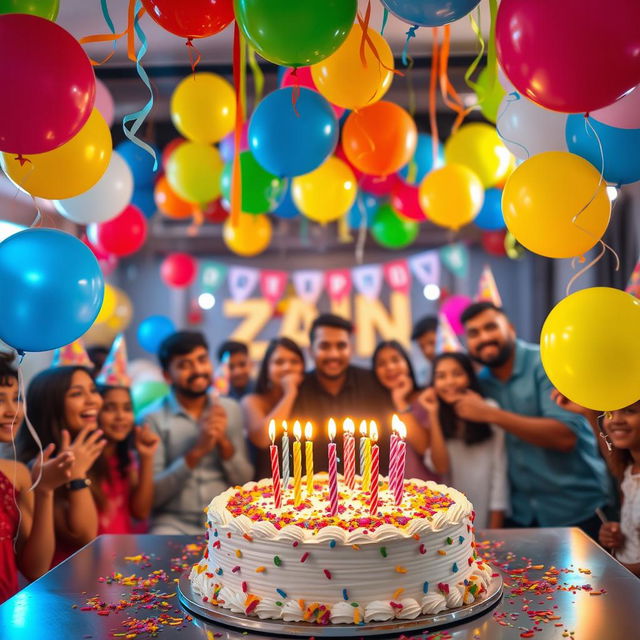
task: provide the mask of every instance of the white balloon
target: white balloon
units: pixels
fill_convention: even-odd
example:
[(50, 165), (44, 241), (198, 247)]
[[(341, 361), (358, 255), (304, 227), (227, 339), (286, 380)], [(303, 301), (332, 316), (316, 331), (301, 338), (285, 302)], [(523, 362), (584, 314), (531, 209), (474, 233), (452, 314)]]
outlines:
[(509, 150), (518, 158), (527, 159), (536, 154), (548, 151), (567, 151), (565, 132), (567, 114), (548, 110), (527, 99), (516, 91), (512, 91), (504, 97), (499, 108), (496, 129), (500, 137)]
[(118, 152), (112, 151), (110, 162), (105, 172), (98, 182), (86, 192), (72, 198), (54, 201), (55, 208), (61, 215), (74, 222), (86, 225), (92, 223), (105, 222), (114, 218), (130, 203), (133, 194), (134, 182), (132, 173), (128, 165)]

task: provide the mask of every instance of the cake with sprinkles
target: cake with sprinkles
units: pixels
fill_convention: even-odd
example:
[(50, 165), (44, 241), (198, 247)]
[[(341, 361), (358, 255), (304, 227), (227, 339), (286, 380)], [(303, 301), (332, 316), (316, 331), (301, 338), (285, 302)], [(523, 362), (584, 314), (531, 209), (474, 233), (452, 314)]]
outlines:
[(315, 474), (313, 478), (313, 492), (307, 492), (297, 506), (287, 486), (279, 509), (274, 507), (273, 484), (269, 478), (229, 489), (213, 499), (207, 509), (207, 543), (203, 558), (192, 569), (190, 577), (193, 591), (205, 602), (258, 618), (326, 624), (366, 624), (370, 622), (409, 619), (471, 604), (485, 593), (493, 572), (475, 552), (472, 505), (462, 493), (445, 485), (413, 479), (405, 481), (402, 499), (398, 506), (386, 479), (380, 477), (377, 509), (371, 514), (367, 493), (340, 489), (338, 514), (332, 516), (329, 506), (329, 483), (327, 474)]

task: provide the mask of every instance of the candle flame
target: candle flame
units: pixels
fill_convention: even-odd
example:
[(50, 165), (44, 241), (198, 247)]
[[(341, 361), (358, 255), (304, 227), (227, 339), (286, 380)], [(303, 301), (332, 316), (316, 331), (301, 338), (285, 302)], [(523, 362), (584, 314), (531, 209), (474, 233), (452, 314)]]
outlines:
[(393, 414), (391, 422), (392, 433), (398, 433), (398, 425), (400, 421), (397, 415), (398, 414)]
[(274, 419), (271, 419), (268, 426), (268, 433), (272, 444), (274, 444), (276, 427)]
[(305, 425), (304, 431), (304, 435), (306, 440), (311, 440), (312, 438), (312, 423), (308, 420)]
[(354, 421), (350, 418), (346, 418), (343, 422), (343, 432), (352, 435), (354, 435), (355, 431), (355, 426)]
[(359, 426), (359, 432), (361, 437), (366, 437), (367, 435), (367, 424), (366, 420), (362, 420)]
[(332, 442), (333, 441), (336, 435), (337, 429), (336, 423), (334, 419), (330, 418), (328, 422), (328, 432), (329, 438)]
[(287, 433), (288, 429), (288, 425), (286, 420), (283, 420), (282, 423), (282, 428), (285, 434)]
[(402, 440), (406, 439), (407, 431), (405, 423), (402, 420), (398, 420), (397, 429), (397, 433)]
[(296, 420), (293, 427), (293, 433), (297, 442), (298, 441), (300, 440), (302, 436), (302, 429), (301, 424), (299, 420)]
[(376, 422), (373, 419), (370, 423), (370, 437), (373, 443), (377, 442), (378, 438), (378, 430)]

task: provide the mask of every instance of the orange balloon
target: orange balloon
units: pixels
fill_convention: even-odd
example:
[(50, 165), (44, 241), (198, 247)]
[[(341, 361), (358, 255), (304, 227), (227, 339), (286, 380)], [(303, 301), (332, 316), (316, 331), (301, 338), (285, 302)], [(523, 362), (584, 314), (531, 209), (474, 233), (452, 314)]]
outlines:
[(194, 212), (194, 208), (192, 204), (177, 196), (170, 186), (165, 176), (163, 176), (158, 179), (154, 189), (154, 200), (160, 212), (169, 218), (176, 219), (185, 219), (193, 216)]
[(344, 124), (342, 136), (343, 149), (348, 160), (357, 169), (367, 174), (384, 176), (394, 173), (412, 160), (417, 145), (417, 128), (414, 121), (408, 112), (396, 104), (386, 101), (380, 101), (349, 115)]

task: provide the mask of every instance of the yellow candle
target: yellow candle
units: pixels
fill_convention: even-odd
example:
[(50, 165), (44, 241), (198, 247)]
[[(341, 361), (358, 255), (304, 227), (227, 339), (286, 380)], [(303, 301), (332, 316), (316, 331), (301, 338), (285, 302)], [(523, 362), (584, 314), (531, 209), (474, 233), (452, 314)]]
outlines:
[(294, 506), (298, 506), (301, 502), (301, 476), (302, 478), (301, 469), (301, 445), (300, 440), (302, 435), (302, 431), (300, 422), (296, 420), (293, 430), (295, 441), (293, 444), (293, 455), (294, 477)]
[(310, 495), (313, 491), (313, 480), (314, 470), (313, 453), (312, 430), (312, 424), (308, 420), (305, 425), (305, 458), (307, 482), (307, 494)]
[[(362, 491), (370, 491), (371, 475), (371, 439), (367, 436), (364, 440), (364, 469), (362, 477)], [(377, 434), (377, 427), (375, 421), (371, 421), (369, 431), (370, 435), (375, 430)]]

